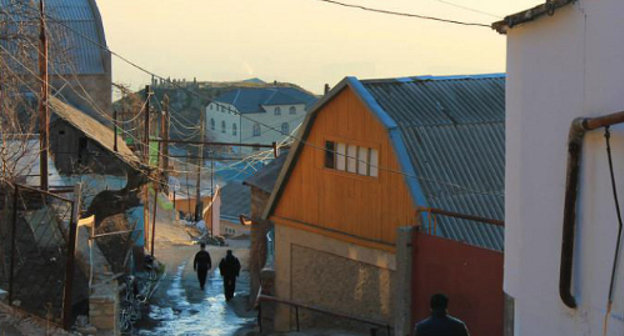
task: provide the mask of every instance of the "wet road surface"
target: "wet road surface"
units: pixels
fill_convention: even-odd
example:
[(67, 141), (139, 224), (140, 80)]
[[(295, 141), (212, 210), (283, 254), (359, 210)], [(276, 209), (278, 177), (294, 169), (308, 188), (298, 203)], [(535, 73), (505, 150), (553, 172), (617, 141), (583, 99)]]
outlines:
[[(242, 292), (248, 289), (248, 275), (244, 271), (237, 280), (236, 297), (230, 303), (226, 302), (223, 292), (223, 282), (218, 270), (210, 273), (203, 291), (199, 288), (196, 274), (192, 269), (192, 259), (187, 258), (176, 266), (168, 265), (167, 278), (161, 282), (159, 289), (152, 301), (147, 318), (135, 330), (134, 334), (143, 336), (164, 335), (183, 335), (230, 336), (243, 327), (255, 324), (255, 317), (239, 317), (235, 312), (234, 305), (243, 305)], [(213, 265), (218, 263), (225, 252), (220, 250), (210, 250), (213, 260)]]

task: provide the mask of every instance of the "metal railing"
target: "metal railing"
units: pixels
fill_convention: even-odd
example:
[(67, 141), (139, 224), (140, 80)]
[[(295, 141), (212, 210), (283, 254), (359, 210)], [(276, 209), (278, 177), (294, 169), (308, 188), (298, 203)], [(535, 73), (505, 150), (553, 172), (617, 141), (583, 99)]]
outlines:
[(393, 327), (388, 324), (387, 322), (373, 319), (360, 317), (340, 312), (331, 311), (320, 307), (315, 306), (278, 298), (273, 296), (259, 294), (257, 298), (258, 316), (258, 323), (261, 334), (263, 329), (262, 324), (262, 302), (272, 302), (289, 306), (295, 308), (295, 315), (296, 331), (301, 332), (300, 317), (299, 311), (302, 309), (327, 315), (345, 319), (373, 326), (377, 328), (371, 328), (370, 331), (372, 336), (376, 335), (379, 328), (385, 329), (387, 333), (386, 335), (391, 335)]

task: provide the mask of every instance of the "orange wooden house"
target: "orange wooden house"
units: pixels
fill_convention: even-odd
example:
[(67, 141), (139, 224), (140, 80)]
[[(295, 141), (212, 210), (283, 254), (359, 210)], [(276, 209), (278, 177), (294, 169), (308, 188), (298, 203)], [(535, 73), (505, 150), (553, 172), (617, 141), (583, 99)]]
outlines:
[[(404, 261), (396, 257), (398, 228), (420, 225), (422, 217), (416, 214), (418, 207), (432, 207), (492, 218), (504, 217), (504, 84), (504, 75), (479, 75), (475, 76), (425, 77), (361, 81), (353, 77), (345, 78), (316, 104), (307, 117), (277, 181), (264, 215), (275, 224), (275, 295), (279, 298), (307, 304), (395, 325), (404, 285), (397, 275), (397, 265)], [(438, 236), (491, 250), (503, 251), (503, 229), (452, 218), (440, 218), (435, 232)], [(291, 310), (281, 307), (275, 317), (276, 329), (291, 329), (295, 321)], [(303, 314), (301, 323), (311, 325), (341, 323), (324, 315)]]

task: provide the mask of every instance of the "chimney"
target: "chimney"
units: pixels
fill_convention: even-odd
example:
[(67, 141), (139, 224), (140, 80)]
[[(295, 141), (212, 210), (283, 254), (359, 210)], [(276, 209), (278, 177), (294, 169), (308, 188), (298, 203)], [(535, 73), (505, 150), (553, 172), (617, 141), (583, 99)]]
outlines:
[(330, 91), (330, 87), (329, 84), (326, 83), (324, 86), (324, 95), (328, 95), (326, 94)]

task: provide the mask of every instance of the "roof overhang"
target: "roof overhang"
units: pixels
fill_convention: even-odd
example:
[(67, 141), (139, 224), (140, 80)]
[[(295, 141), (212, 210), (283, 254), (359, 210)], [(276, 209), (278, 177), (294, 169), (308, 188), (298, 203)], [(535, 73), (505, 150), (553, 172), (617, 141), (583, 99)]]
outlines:
[(577, 0), (547, 0), (545, 3), (521, 12), (507, 16), (503, 20), (495, 22), (491, 25), (492, 28), (501, 34), (505, 34), (512, 28), (520, 24), (533, 21), (543, 16), (553, 16), (557, 9), (564, 7), (576, 1)]

